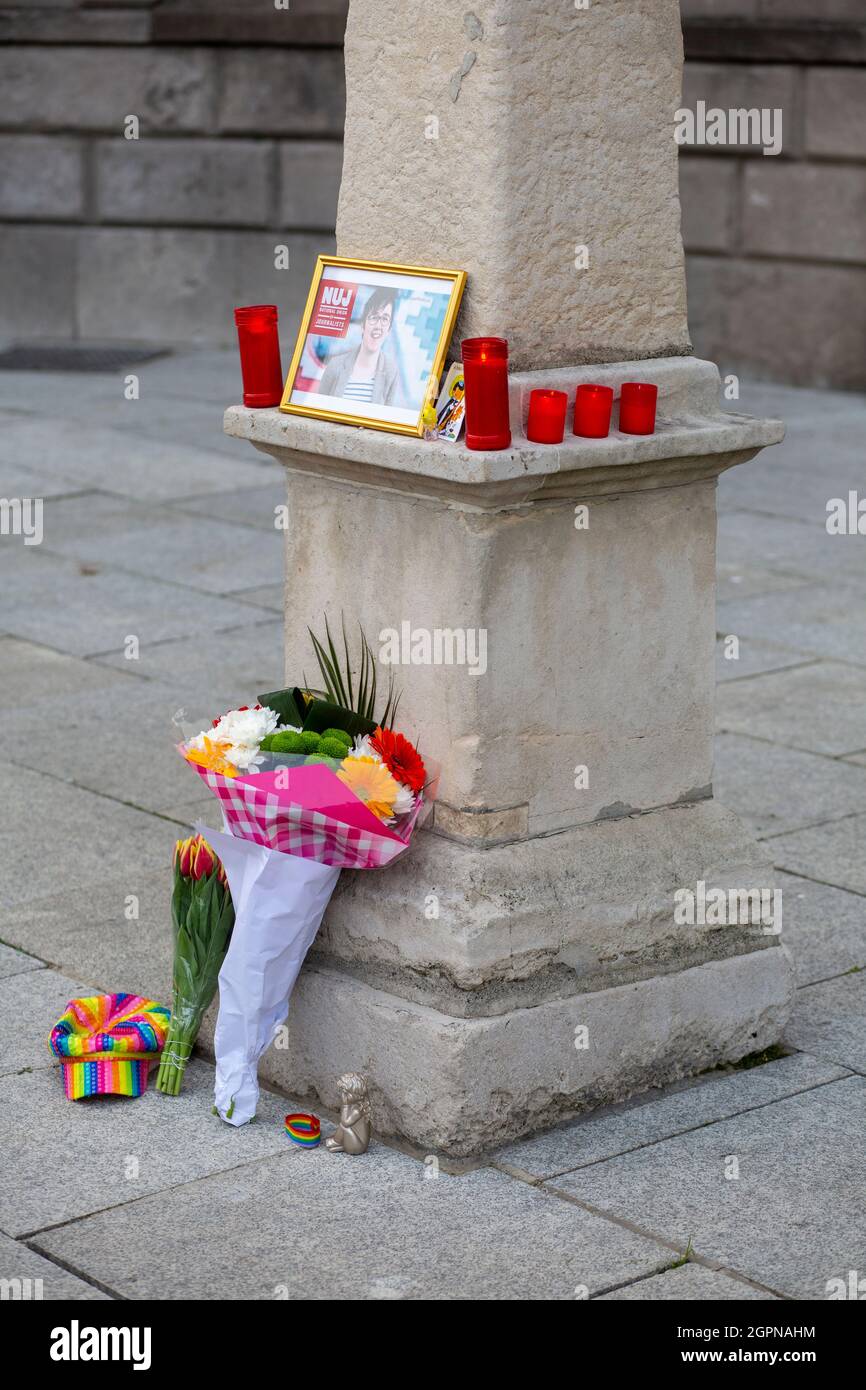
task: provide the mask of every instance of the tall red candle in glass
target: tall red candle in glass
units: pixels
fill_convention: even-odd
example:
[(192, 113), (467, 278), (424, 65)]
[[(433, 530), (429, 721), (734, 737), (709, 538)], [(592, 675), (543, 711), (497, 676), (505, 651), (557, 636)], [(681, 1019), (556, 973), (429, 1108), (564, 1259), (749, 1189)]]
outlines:
[(527, 439), (532, 442), (551, 444), (563, 442), (568, 397), (566, 392), (549, 389), (536, 389), (531, 392), (527, 426)]
[(621, 432), (639, 435), (654, 434), (658, 386), (650, 383), (623, 383), (621, 390), (619, 428)]
[(613, 388), (603, 385), (581, 384), (576, 389), (573, 431), (575, 435), (590, 438), (602, 438), (607, 436), (609, 432), (613, 398)]
[(508, 388), (508, 344), (504, 338), (475, 338), (463, 340), (462, 351), (465, 385), (466, 446), (471, 450), (495, 450), (510, 447), (511, 440)]
[(243, 402), (245, 406), (255, 408), (278, 405), (282, 397), (283, 383), (277, 324), (278, 317), (276, 305), (257, 305), (236, 308), (234, 312), (238, 335), (243, 383)]

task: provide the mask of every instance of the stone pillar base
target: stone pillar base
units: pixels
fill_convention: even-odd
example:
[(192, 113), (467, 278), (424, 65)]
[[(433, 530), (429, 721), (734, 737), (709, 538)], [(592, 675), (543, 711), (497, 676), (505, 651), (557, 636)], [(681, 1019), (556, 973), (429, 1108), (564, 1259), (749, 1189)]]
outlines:
[[(458, 1018), (400, 998), (333, 969), (306, 968), (292, 999), (289, 1051), (270, 1050), (261, 1063), (261, 1076), (301, 1096), (337, 1109), (335, 1078), (350, 1065), (371, 1077), (375, 1124), (379, 1134), (402, 1137), (425, 1152), (467, 1158), (596, 1106), (619, 1101), (645, 1090), (764, 1048), (777, 1041), (791, 1005), (792, 977), (787, 949), (777, 946), (683, 970), (480, 1019)], [(587, 1028), (587, 1048), (575, 1048), (575, 1028)]]
[(410, 853), (381, 874), (344, 874), (291, 1002), (288, 1048), (268, 1052), (261, 1073), (293, 1093), (336, 1107), (335, 1077), (350, 1068), (369, 1076), (378, 1131), (404, 1138), (425, 1151), (466, 1157), (590, 1108), (751, 1053), (779, 1040), (794, 989), (788, 952), (758, 925), (685, 925), (674, 922), (674, 893), (682, 885), (729, 889), (768, 886), (772, 872), (737, 817), (709, 799), (690, 805), (602, 821), (543, 837), (483, 848), (422, 830)]
[[(782, 436), (781, 425), (720, 411), (718, 371), (712, 364), (680, 357), (511, 375), (513, 448), (493, 453), (265, 411), (228, 410), (225, 427), (283, 463), (288, 475), (286, 674), (293, 681), (310, 663), (306, 624), (324, 610), (338, 627), (342, 611), (381, 644), (389, 632), (455, 633), (484, 639), (484, 661), (399, 655), (400, 726), (442, 768), (432, 821), (385, 873), (344, 873), (293, 998), (287, 1049), (268, 1054), (263, 1072), (292, 1092), (335, 1105), (334, 1078), (345, 1069), (364, 1071), (370, 1082), (377, 1128), (432, 1152), (469, 1156), (577, 1112), (766, 1047), (780, 1036), (792, 988), (788, 957), (758, 925), (681, 925), (675, 893), (700, 885), (746, 893), (771, 887), (771, 869), (743, 825), (712, 799), (715, 596), (715, 479)], [(568, 434), (559, 447), (529, 444), (524, 429), (530, 391), (537, 385), (573, 387), (581, 380), (621, 383), (649, 379), (659, 386), (659, 422), (652, 436), (611, 435), (596, 441)]]

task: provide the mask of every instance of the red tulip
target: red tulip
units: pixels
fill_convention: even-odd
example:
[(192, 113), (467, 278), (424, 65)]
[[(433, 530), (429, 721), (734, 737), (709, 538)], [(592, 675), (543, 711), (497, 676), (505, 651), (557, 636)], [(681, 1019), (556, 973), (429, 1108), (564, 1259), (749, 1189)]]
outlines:
[(227, 887), (227, 882), (221, 863), (208, 843), (200, 834), (185, 840), (176, 842), (174, 853), (174, 862), (182, 877), (198, 880), (206, 878), (217, 872), (221, 882)]
[(214, 871), (215, 859), (213, 852), (205, 840), (200, 835), (197, 841), (193, 872), (194, 877), (198, 880), (209, 875)]
[(191, 872), (191, 862), (193, 841), (192, 837), (187, 839), (177, 842), (175, 848), (175, 858), (182, 876), (189, 877)]

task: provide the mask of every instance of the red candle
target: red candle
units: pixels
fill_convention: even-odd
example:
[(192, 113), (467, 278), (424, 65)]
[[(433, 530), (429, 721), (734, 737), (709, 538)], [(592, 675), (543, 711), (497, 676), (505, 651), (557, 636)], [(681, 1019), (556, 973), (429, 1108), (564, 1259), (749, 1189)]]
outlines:
[(563, 442), (568, 398), (565, 392), (549, 389), (536, 389), (531, 392), (527, 429), (527, 439), (532, 442), (548, 444), (555, 444)]
[(609, 432), (613, 398), (613, 388), (602, 385), (582, 384), (577, 387), (575, 399), (574, 422), (573, 431), (575, 435), (591, 438), (605, 438)]
[(657, 385), (646, 383), (623, 383), (621, 390), (619, 428), (621, 432), (640, 435), (652, 434), (655, 429), (656, 408), (658, 391)]
[(277, 324), (277, 308), (273, 305), (257, 305), (236, 308), (234, 312), (238, 335), (243, 383), (243, 402), (246, 407), (258, 408), (279, 405), (283, 391), (283, 382)]
[(508, 345), (506, 340), (499, 338), (476, 338), (463, 340), (462, 351), (465, 386), (466, 446), (475, 450), (495, 450), (509, 447), (511, 443), (508, 388)]

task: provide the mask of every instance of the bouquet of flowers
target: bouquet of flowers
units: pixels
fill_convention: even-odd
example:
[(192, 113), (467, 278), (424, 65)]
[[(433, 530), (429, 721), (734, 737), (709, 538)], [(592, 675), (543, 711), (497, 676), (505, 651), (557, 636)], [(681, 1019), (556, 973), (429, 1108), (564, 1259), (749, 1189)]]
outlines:
[(224, 959), (234, 922), (234, 910), (224, 868), (205, 839), (197, 835), (176, 843), (174, 854), (174, 886), (171, 905), (175, 947), (173, 974), (173, 999), (170, 1023), (161, 1058), (156, 1084), (157, 1090), (170, 1095), (179, 1094), (185, 1069), (201, 1025), (202, 1018), (216, 991), (219, 971)]
[(215, 1108), (226, 1121), (239, 1126), (254, 1117), (258, 1095), (257, 1063), (287, 1015), (289, 997), (342, 869), (380, 868), (405, 851), (431, 789), (426, 769), (417, 749), (392, 726), (397, 704), (391, 683), (384, 709), (377, 721), (375, 661), (362, 633), (358, 684), (353, 683), (344, 631), (345, 671), (342, 667), (326, 624), (327, 649), (311, 633), (325, 688), (322, 693), (295, 686), (261, 695), (256, 706), (231, 710), (179, 749), (222, 803), (223, 833), (207, 832), (225, 867), (235, 911), (235, 929), (219, 976), (220, 1004), (215, 1034), (216, 1072)]

